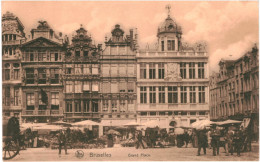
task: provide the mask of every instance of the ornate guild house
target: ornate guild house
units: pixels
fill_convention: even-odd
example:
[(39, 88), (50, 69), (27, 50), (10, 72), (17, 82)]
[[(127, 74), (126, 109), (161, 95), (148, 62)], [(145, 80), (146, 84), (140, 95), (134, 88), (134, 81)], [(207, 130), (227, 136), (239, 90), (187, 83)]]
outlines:
[[(96, 46), (88, 31), (81, 26), (72, 36), (70, 42), (68, 37), (60, 33), (56, 34), (46, 21), (39, 21), (37, 28), (33, 29), (27, 39), (25, 36), (24, 27), (18, 18), (11, 13), (8, 12), (2, 16), (2, 40), (3, 100), (3, 116), (15, 116), (20, 117), (21, 122), (37, 122), (44, 123), (62, 120), (73, 122), (84, 120), (93, 120), (101, 123), (104, 127), (117, 126), (136, 121), (142, 124), (149, 121), (156, 121), (161, 128), (170, 128), (169, 124), (173, 121), (182, 126), (188, 126), (197, 120), (209, 119), (209, 84), (208, 55), (205, 44), (199, 43), (192, 46), (182, 42), (182, 29), (170, 15), (170, 11), (165, 21), (159, 26), (157, 33), (157, 44), (155, 49), (139, 49), (136, 30), (131, 29), (128, 35), (118, 24), (113, 27), (110, 38), (105, 38), (103, 51), (101, 43)], [(99, 135), (103, 135), (103, 126), (99, 130)]]

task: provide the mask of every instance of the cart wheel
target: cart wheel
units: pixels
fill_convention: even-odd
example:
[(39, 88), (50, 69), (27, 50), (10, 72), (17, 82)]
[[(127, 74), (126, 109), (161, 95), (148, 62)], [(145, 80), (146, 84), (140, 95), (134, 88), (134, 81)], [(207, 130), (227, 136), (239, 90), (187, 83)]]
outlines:
[(19, 144), (18, 140), (7, 139), (4, 143), (3, 141), (3, 152), (2, 150), (3, 158), (4, 160), (8, 160), (14, 158), (19, 152)]

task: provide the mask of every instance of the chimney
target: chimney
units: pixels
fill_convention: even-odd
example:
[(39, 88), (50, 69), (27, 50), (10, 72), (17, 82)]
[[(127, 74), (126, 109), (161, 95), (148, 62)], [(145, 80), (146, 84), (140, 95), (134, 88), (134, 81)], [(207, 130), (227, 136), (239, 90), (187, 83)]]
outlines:
[(62, 37), (62, 32), (59, 32), (59, 37)]
[(102, 50), (102, 44), (98, 44), (98, 50)]

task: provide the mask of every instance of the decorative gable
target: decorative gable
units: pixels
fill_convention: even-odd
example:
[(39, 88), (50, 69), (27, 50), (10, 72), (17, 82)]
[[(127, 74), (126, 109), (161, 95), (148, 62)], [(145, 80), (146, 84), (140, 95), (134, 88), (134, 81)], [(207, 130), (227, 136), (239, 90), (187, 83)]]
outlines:
[(24, 43), (22, 46), (22, 48), (33, 47), (46, 47), (44, 48), (53, 47), (62, 47), (62, 44), (58, 43), (48, 39), (42, 37), (38, 37), (40, 38), (37, 38), (28, 42)]

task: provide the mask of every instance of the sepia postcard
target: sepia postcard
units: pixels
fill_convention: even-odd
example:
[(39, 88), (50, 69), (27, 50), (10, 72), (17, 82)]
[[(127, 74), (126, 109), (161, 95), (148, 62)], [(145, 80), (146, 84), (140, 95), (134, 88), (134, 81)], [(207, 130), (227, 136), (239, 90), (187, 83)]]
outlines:
[(259, 161), (259, 12), (258, 1), (61, 1), (1, 1), (2, 56), (2, 161), (9, 161)]

